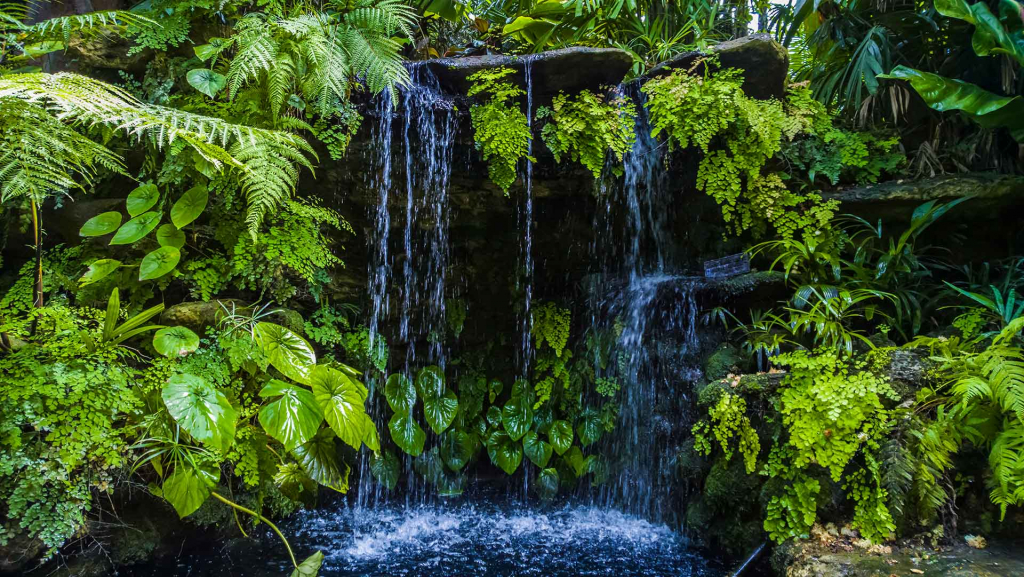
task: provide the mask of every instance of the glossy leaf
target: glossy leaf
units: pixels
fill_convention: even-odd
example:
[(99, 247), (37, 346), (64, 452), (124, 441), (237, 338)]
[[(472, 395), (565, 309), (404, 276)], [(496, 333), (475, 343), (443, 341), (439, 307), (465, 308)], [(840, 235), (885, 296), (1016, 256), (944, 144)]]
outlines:
[(459, 406), (457, 398), (453, 391), (447, 390), (442, 396), (427, 396), (424, 400), (424, 416), (428, 424), (436, 434), (440, 434), (448, 428), (455, 419)]
[(145, 255), (140, 265), (139, 281), (157, 279), (173, 271), (179, 262), (181, 257), (180, 249), (170, 246), (163, 246)]
[(348, 478), (350, 470), (348, 465), (340, 462), (338, 457), (334, 433), (329, 429), (321, 429), (307, 441), (294, 449), (292, 453), (310, 478), (322, 485), (343, 493), (348, 491)]
[(200, 216), (207, 206), (208, 198), (208, 189), (203, 185), (198, 185), (185, 192), (179, 200), (175, 202), (171, 209), (170, 215), (172, 223), (179, 229), (182, 229)]
[(603, 432), (603, 428), (599, 414), (595, 411), (591, 410), (586, 410), (581, 414), (579, 422), (577, 426), (577, 431), (581, 444), (585, 447), (599, 440)]
[(385, 384), (384, 393), (386, 399), (392, 410), (396, 413), (411, 413), (415, 405), (417, 397), (416, 389), (411, 380), (404, 375), (398, 374), (392, 374), (388, 378)]
[(261, 408), (258, 414), (259, 422), (267, 433), (280, 442), (290, 451), (307, 442), (316, 434), (323, 419), (323, 414), (312, 392), (299, 386), (279, 380), (273, 378), (258, 394), (264, 399), (277, 397), (274, 401)]
[(291, 572), (290, 577), (317, 577), (319, 571), (322, 565), (324, 558), (322, 551), (318, 551), (304, 560)]
[(571, 447), (574, 437), (572, 426), (569, 422), (562, 420), (558, 420), (553, 422), (548, 434), (548, 439), (554, 450), (558, 455), (562, 455)]
[(563, 456), (564, 460), (569, 464), (578, 479), (588, 473), (591, 465), (596, 458), (592, 455), (584, 457), (579, 447), (574, 446)]
[(287, 377), (301, 383), (308, 383), (310, 372), (316, 364), (316, 356), (310, 344), (304, 339), (292, 331), (280, 325), (267, 322), (258, 322), (255, 328), (256, 342), (267, 356), (271, 365)]
[(157, 352), (168, 357), (178, 357), (185, 356), (197, 350), (199, 346), (200, 342), (199, 336), (191, 330), (182, 326), (176, 326), (174, 327), (166, 327), (159, 330), (154, 334), (153, 345)]
[(186, 79), (191, 86), (200, 92), (212, 98), (226, 86), (227, 80), (225, 76), (209, 69), (201, 68), (203, 69), (192, 69), (186, 75)]
[(503, 383), (499, 380), (495, 379), (490, 382), (488, 389), (488, 398), (489, 402), (493, 404), (498, 396), (500, 395), (503, 389)]
[(86, 286), (99, 281), (108, 276), (122, 266), (121, 261), (113, 259), (99, 259), (90, 264), (88, 269), (84, 275), (79, 279), (80, 286)]
[(128, 196), (126, 200), (127, 211), (132, 218), (144, 213), (153, 207), (159, 199), (160, 194), (157, 188), (154, 184), (143, 184), (132, 191)]
[(366, 445), (367, 448), (376, 453), (380, 451), (380, 440), (376, 425), (370, 417), (364, 412), (362, 415), (363, 424), (362, 425), (363, 432), (362, 443)]
[(216, 467), (196, 469), (190, 466), (179, 466), (164, 481), (161, 488), (162, 496), (173, 506), (179, 517), (183, 518), (193, 513), (204, 503), (219, 480), (220, 469)]
[(522, 461), (523, 455), (523, 449), (522, 445), (514, 441), (503, 430), (499, 430), (492, 433), (487, 442), (487, 449), (491, 462), (495, 464), (509, 475), (513, 474)]
[[(317, 366), (309, 373), (309, 381), (314, 397), (330, 427), (341, 440), (355, 449), (359, 449), (366, 434), (367, 417), (363, 403), (365, 397), (351, 378), (339, 371), (325, 366)], [(368, 425), (373, 426), (372, 421)]]
[(422, 453), (426, 438), (426, 434), (413, 417), (406, 413), (395, 413), (389, 422), (389, 429), (392, 439), (398, 447), (408, 454), (416, 457)]
[(170, 414), (181, 427), (197, 440), (222, 452), (227, 452), (233, 441), (238, 414), (225, 395), (201, 377), (189, 374), (175, 374), (170, 377), (161, 392), (162, 399)]
[(467, 465), (474, 455), (478, 447), (477, 437), (473, 434), (457, 430), (451, 430), (445, 433), (441, 441), (441, 456), (445, 464), (452, 470), (457, 472)]
[(546, 468), (539, 472), (535, 485), (537, 492), (541, 499), (548, 500), (552, 498), (557, 494), (560, 480), (557, 470), (553, 468)]
[(93, 237), (106, 235), (118, 229), (122, 221), (122, 215), (118, 212), (113, 211), (102, 213), (90, 219), (84, 223), (80, 230), (79, 235), (85, 237)]
[(445, 381), (443, 373), (439, 367), (431, 365), (423, 368), (416, 374), (416, 387), (419, 392), (425, 398), (438, 397), (444, 394), (445, 386)]
[(137, 216), (120, 226), (116, 233), (109, 243), (111, 245), (120, 245), (131, 244), (141, 239), (150, 233), (159, 223), (161, 217), (160, 213), (154, 211), (150, 211)]
[(486, 419), (489, 424), (494, 427), (500, 427), (502, 424), (502, 411), (499, 407), (492, 405), (488, 410), (486, 415)]
[(518, 441), (525, 435), (533, 419), (533, 413), (532, 408), (529, 403), (514, 397), (508, 401), (502, 409), (502, 422), (504, 429), (513, 441)]
[(379, 483), (389, 490), (393, 490), (397, 485), (400, 473), (400, 464), (398, 459), (394, 454), (389, 451), (384, 451), (378, 454), (371, 455), (370, 468), (373, 475)]
[(524, 455), (541, 469), (546, 467), (552, 455), (553, 451), (551, 444), (542, 440), (538, 434), (533, 431), (529, 431), (523, 438)]
[(437, 447), (436, 446), (424, 452), (415, 459), (413, 464), (414, 470), (430, 484), (437, 484), (444, 476), (445, 472), (443, 464)]
[(180, 249), (185, 245), (186, 238), (184, 233), (171, 224), (163, 224), (158, 228), (156, 238), (161, 247), (172, 247)]

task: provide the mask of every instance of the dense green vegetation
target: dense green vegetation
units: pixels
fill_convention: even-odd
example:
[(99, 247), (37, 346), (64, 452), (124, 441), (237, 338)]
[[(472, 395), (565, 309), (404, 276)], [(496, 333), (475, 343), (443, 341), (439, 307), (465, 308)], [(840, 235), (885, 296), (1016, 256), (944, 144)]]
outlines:
[[(407, 60), (492, 53), (517, 56), (571, 46), (624, 49), (644, 97), (636, 102), (610, 87), (555, 95), (528, 118), (518, 70), (508, 65), (470, 75), (468, 125), (491, 182), (509, 196), (518, 194), (522, 167), (549, 153), (561, 168), (581, 164), (596, 190), (620, 177), (641, 113), (668, 156), (695, 158), (695, 188), (718, 206), (721, 232), (763, 267), (782, 272), (788, 296), (768, 310), (703, 310), (706, 330), (723, 334), (729, 362), (708, 363), (697, 393), (699, 416), (678, 459), (678, 474), (694, 482), (685, 517), (728, 548), (745, 541), (727, 533), (755, 526), (777, 542), (806, 537), (818, 520), (847, 521), (873, 543), (955, 525), (957, 499), (978, 505), (972, 514), (991, 530), (1024, 505), (1024, 308), (1020, 256), (962, 263), (951, 249), (956, 239), (931, 234), (971, 199), (920, 203), (902, 229), (848, 215), (829, 193), (845, 186), (971, 170), (1019, 171), (1024, 20), (1018, 3), (939, 0), (896, 5), (869, 2), (721, 3), (716, 1), (562, 0), (480, 2), (373, 0), (338, 2), (153, 0), (128, 9), (53, 16), (31, 3), (0, 2), (0, 264), (0, 546), (39, 542), (43, 559), (88, 530), (90, 513), (116, 492), (139, 486), (197, 524), (218, 506), (241, 531), (265, 523), (280, 537), (297, 577), (316, 575), (324, 556), (297, 557), (274, 521), (330, 492), (346, 493), (361, 451), (379, 484), (398, 492), (404, 460), (441, 496), (459, 495), (474, 466), (493, 466), (511, 476), (529, 469), (532, 490), (544, 500), (608, 481), (611, 470), (598, 442), (615, 433), (628, 397), (619, 379), (629, 368), (617, 346), (623, 325), (591, 326), (570, 293), (530, 305), (527, 375), (512, 373), (516, 337), (492, 333), (482, 347), (458, 349), (450, 365), (389, 363), (396, 350), (367, 326), (358, 301), (335, 299), (331, 284), (344, 267), (343, 245), (366, 242), (337, 205), (296, 190), (326, 167), (345, 163), (370, 98), (408, 85)], [(755, 99), (744, 90), (745, 70), (724, 66), (711, 47), (757, 28), (787, 46), (793, 67), (782, 98)], [(73, 205), (90, 208), (75, 243), (48, 243), (45, 215)], [(447, 325), (429, 338), (454, 348), (472, 316), (464, 301), (447, 299)], [(133, 63), (95, 74), (85, 58), (97, 43)], [(691, 50), (706, 50), (691, 66), (646, 76), (658, 63)], [(919, 382), (902, 384), (892, 377), (894, 358), (922, 364)], [(734, 501), (721, 501), (724, 482), (741, 488)], [(374, 394), (381, 399), (376, 422), (367, 411)], [(185, 300), (201, 307), (167, 314)]]

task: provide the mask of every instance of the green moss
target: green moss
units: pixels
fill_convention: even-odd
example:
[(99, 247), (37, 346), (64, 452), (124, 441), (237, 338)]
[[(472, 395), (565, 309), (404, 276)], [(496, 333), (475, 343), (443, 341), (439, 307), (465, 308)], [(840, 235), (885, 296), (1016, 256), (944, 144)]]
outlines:
[(731, 373), (739, 373), (748, 364), (749, 358), (741, 353), (738, 348), (730, 344), (723, 344), (720, 348), (710, 355), (704, 365), (704, 376), (710, 381), (722, 379)]

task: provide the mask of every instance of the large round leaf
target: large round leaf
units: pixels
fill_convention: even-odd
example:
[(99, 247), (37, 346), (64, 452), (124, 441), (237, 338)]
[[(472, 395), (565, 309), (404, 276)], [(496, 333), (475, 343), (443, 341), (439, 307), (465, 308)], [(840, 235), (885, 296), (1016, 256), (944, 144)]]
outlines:
[(122, 221), (122, 215), (118, 212), (112, 211), (102, 213), (90, 219), (84, 223), (79, 232), (80, 236), (87, 237), (103, 236), (117, 230)]
[(162, 496), (174, 507), (180, 518), (184, 518), (197, 510), (209, 496), (212, 490), (219, 481), (220, 473), (219, 467), (208, 467), (194, 468), (183, 463), (182, 466), (176, 467), (173, 473), (164, 480), (161, 489)]
[(255, 328), (256, 341), (268, 358), (271, 365), (287, 377), (302, 383), (308, 383), (309, 373), (316, 364), (316, 355), (309, 343), (294, 332), (280, 325), (267, 322), (258, 322)]
[(189, 84), (199, 91), (212, 98), (221, 90), (226, 86), (226, 76), (206, 68), (190, 70), (185, 76)]
[(579, 422), (577, 426), (577, 431), (581, 444), (585, 447), (597, 441), (601, 436), (603, 432), (603, 427), (601, 421), (600, 416), (596, 411), (588, 409), (581, 414)]
[(424, 417), (431, 428), (436, 434), (440, 434), (449, 427), (454, 420), (457, 414), (459, 405), (457, 398), (452, 390), (448, 390), (443, 395), (435, 397), (430, 395), (424, 399)]
[(432, 365), (423, 368), (417, 373), (416, 380), (416, 388), (425, 398), (441, 396), (444, 392), (445, 388), (445, 379), (442, 371), (438, 366)]
[(197, 350), (200, 344), (198, 335), (188, 328), (181, 326), (167, 327), (158, 330), (154, 335), (153, 344), (158, 353), (168, 357), (174, 357), (185, 356)]
[(457, 430), (450, 430), (444, 434), (441, 443), (441, 456), (447, 466), (452, 470), (457, 472), (467, 465), (474, 455), (479, 445), (479, 443), (475, 434)]
[(529, 430), (523, 438), (524, 454), (535, 464), (542, 469), (546, 467), (553, 453), (553, 449), (551, 445), (541, 439), (537, 433)]
[(502, 411), (500, 407), (492, 405), (488, 410), (486, 414), (486, 419), (488, 423), (492, 426), (496, 427), (500, 427), (502, 423)]
[(548, 433), (548, 439), (554, 450), (558, 455), (562, 455), (571, 447), (574, 437), (572, 426), (569, 422), (562, 420), (558, 420), (553, 422)]
[(533, 419), (533, 411), (528, 401), (515, 397), (508, 401), (502, 409), (502, 423), (505, 430), (513, 441), (517, 441), (525, 435)]
[(398, 447), (408, 454), (416, 457), (422, 453), (426, 438), (426, 434), (413, 417), (406, 413), (395, 413), (389, 422), (389, 428), (392, 439)]
[(309, 381), (314, 397), (330, 427), (342, 441), (356, 449), (360, 447), (366, 434), (367, 420), (363, 404), (364, 398), (356, 384), (346, 375), (339, 371), (325, 366), (317, 366), (310, 371)]
[(155, 205), (159, 199), (160, 194), (157, 188), (154, 184), (144, 184), (133, 190), (128, 196), (126, 200), (127, 210), (130, 216), (135, 217), (147, 211)]
[(321, 429), (306, 442), (295, 448), (292, 453), (309, 477), (320, 484), (341, 492), (346, 492), (348, 488), (348, 478), (350, 470), (348, 465), (340, 462), (338, 457), (334, 433), (329, 429)]
[(487, 449), (490, 460), (508, 474), (513, 474), (520, 464), (523, 457), (523, 447), (519, 443), (512, 440), (504, 431), (499, 430), (492, 433), (487, 442)]
[(180, 230), (192, 222), (202, 214), (208, 202), (208, 193), (207, 189), (203, 184), (190, 189), (184, 193), (180, 199), (172, 206), (170, 214), (172, 223)]
[(317, 432), (323, 419), (323, 415), (312, 392), (296, 385), (275, 379), (272, 379), (258, 394), (263, 398), (278, 398), (261, 409), (258, 414), (259, 422), (267, 433), (279, 441), (290, 451), (311, 439)]
[(164, 247), (173, 247), (179, 249), (183, 247), (186, 241), (184, 233), (171, 224), (163, 224), (158, 228), (156, 237), (159, 244)]
[(400, 472), (400, 465), (397, 457), (389, 451), (381, 452), (383, 453), (371, 455), (370, 468), (373, 475), (386, 489), (391, 490), (396, 488)]
[(180, 260), (181, 254), (178, 248), (170, 246), (163, 246), (145, 255), (140, 265), (139, 281), (156, 279), (169, 273), (176, 267)]
[(150, 211), (137, 216), (120, 226), (116, 233), (109, 243), (111, 245), (120, 245), (131, 244), (141, 239), (150, 233), (159, 223), (161, 217), (160, 213), (154, 211)]
[(90, 264), (88, 270), (79, 280), (81, 286), (86, 286), (99, 281), (106, 277), (116, 270), (122, 265), (121, 261), (113, 259), (99, 259)]
[(237, 412), (231, 405), (226, 396), (202, 378), (191, 374), (176, 374), (169, 378), (162, 390), (161, 395), (168, 411), (178, 424), (194, 438), (222, 452), (226, 452), (234, 440)]
[(417, 397), (416, 390), (411, 380), (404, 375), (398, 374), (392, 374), (387, 379), (384, 390), (384, 394), (387, 401), (392, 410), (396, 413), (411, 413), (415, 405)]
[(559, 486), (559, 476), (557, 472), (554, 468), (546, 468), (539, 472), (535, 485), (538, 495), (544, 500), (548, 500), (554, 497), (557, 493)]

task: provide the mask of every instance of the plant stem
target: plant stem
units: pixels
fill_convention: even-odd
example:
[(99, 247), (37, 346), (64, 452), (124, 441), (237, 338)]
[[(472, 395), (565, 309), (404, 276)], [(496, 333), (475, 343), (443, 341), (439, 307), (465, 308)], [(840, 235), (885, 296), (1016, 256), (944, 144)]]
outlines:
[(35, 247), (35, 264), (36, 274), (33, 303), (35, 308), (43, 308), (43, 274), (41, 256), (42, 256), (41, 243), (41, 232), (39, 220), (39, 213), (38, 206), (35, 199), (30, 199)]
[(289, 543), (281, 531), (270, 520), (258, 513), (252, 510), (242, 506), (229, 500), (215, 492), (211, 492), (212, 496), (233, 508), (251, 515), (255, 517), (259, 520), (265, 523), (274, 531), (284, 544), (287, 550), (293, 566), (297, 568), (298, 564)]

